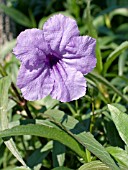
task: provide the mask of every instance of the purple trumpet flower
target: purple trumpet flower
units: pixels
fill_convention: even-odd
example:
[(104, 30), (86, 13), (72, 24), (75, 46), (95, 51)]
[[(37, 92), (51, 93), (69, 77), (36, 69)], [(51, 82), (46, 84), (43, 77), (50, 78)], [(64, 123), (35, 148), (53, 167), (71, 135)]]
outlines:
[(53, 98), (61, 101), (62, 102), (68, 102), (79, 98), (85, 95), (86, 91), (86, 81), (84, 77), (87, 73), (91, 72), (96, 65), (95, 49), (96, 41), (92, 38), (88, 36), (79, 36), (79, 32), (76, 21), (73, 19), (60, 14), (53, 16), (46, 21), (43, 27), (43, 30), (37, 29), (28, 29), (20, 33), (17, 39), (17, 44), (13, 50), (13, 52), (16, 56), (21, 62), (21, 66), (19, 72), (17, 80), (17, 85), (20, 89), (25, 99), (30, 101), (37, 100), (41, 99), (49, 95)]

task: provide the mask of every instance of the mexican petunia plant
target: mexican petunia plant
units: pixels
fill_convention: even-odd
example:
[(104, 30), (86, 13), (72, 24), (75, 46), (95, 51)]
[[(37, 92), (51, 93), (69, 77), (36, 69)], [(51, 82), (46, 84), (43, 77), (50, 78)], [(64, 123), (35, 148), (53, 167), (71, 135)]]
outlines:
[(21, 62), (21, 65), (17, 81), (17, 86), (20, 88), (25, 99), (31, 101), (41, 99), (49, 95), (53, 98), (58, 100), (62, 102), (66, 102), (70, 101), (75, 100), (85, 95), (86, 89), (86, 81), (84, 75), (92, 71), (96, 64), (95, 50), (96, 40), (88, 36), (80, 36), (77, 24), (75, 20), (69, 17), (60, 14), (50, 17), (43, 27), (43, 30), (37, 29), (28, 29), (20, 33), (17, 39), (17, 44), (13, 50), (13, 52), (16, 56)]
[[(68, 0), (61, 3), (58, 0), (50, 1), (31, 0), (26, 2), (17, 1), (15, 2), (7, 1), (6, 5), (0, 3), (0, 17), (2, 17), (0, 39), (0, 44), (4, 43), (0, 49), (0, 152), (0, 170), (14, 170), (18, 169), (29, 170), (74, 170), (90, 170), (94, 169), (115, 170), (128, 170), (128, 84), (128, 59), (127, 14), (126, 4), (124, 5), (116, 1), (112, 2), (106, 0), (102, 3), (82, 0)], [(8, 41), (12, 35), (14, 27), (14, 38), (18, 33), (17, 42), (14, 40), (5, 43), (5, 37)], [(21, 25), (11, 24), (13, 21), (1, 13), (1, 10), (12, 18), (16, 23)], [(26, 31), (20, 32), (25, 28), (21, 26), (26, 26)], [(18, 70), (17, 86), (15, 85)], [(19, 60), (21, 64), (19, 71)], [(86, 33), (91, 36), (85, 36)], [(74, 16), (75, 20), (70, 16)], [(79, 25), (78, 30), (77, 21)], [(22, 92), (22, 97), (20, 91)]]

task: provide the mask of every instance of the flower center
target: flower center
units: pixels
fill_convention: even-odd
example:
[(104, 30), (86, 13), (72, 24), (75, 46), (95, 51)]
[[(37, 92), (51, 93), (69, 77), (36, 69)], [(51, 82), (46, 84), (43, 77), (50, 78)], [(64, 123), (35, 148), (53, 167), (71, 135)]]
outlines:
[(48, 54), (47, 56), (49, 64), (51, 68), (57, 64), (60, 59), (54, 55), (52, 54)]

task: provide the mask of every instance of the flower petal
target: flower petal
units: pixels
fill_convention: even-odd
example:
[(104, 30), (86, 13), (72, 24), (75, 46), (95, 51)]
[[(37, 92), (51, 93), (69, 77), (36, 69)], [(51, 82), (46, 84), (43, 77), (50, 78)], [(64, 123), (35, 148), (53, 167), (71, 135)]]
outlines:
[(52, 76), (55, 80), (53, 89), (51, 93), (49, 94), (55, 99), (57, 99), (61, 101), (62, 102), (67, 102), (78, 99), (79, 98), (85, 95), (86, 89), (86, 81), (84, 77), (81, 72), (80, 72), (73, 68), (71, 68), (65, 64), (61, 62), (62, 63), (57, 63), (57, 65), (53, 67), (53, 71)]
[(65, 62), (70, 66), (76, 68), (76, 69), (84, 74), (86, 74), (92, 71), (95, 66), (96, 66), (96, 62), (95, 51), (96, 40), (88, 36), (81, 36), (77, 37), (73, 37), (69, 43), (65, 48), (66, 54), (63, 55), (63, 62)]
[(45, 23), (43, 28), (45, 40), (49, 43), (52, 50), (58, 52), (58, 54), (62, 54), (65, 47), (73, 36), (78, 36), (79, 34), (79, 32), (76, 21), (75, 20), (65, 16), (61, 14), (60, 14), (52, 16), (46, 23)]
[(51, 77), (51, 74), (49, 69), (44, 63), (41, 68), (35, 69), (31, 71), (27, 69), (26, 68), (24, 65), (21, 65), (20, 70), (18, 76), (17, 82), (17, 86), (20, 88), (25, 99), (32, 101), (34, 100), (38, 100), (43, 98), (50, 94), (50, 91), (51, 93), (53, 87), (54, 81)]
[(21, 32), (17, 39), (17, 44), (15, 48), (14, 47), (13, 52), (20, 61), (26, 65), (30, 66), (28, 65), (34, 66), (40, 64), (41, 60), (43, 62), (46, 58), (46, 53), (47, 55), (49, 53), (49, 49), (47, 44), (44, 38), (43, 31), (38, 29), (28, 29), (22, 32)]

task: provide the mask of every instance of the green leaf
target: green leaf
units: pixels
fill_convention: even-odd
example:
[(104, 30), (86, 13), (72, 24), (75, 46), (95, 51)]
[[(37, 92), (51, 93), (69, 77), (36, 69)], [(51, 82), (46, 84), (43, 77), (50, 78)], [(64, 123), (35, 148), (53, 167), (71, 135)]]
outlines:
[(110, 6), (110, 7), (103, 10), (101, 10), (101, 11), (98, 15), (98, 16), (101, 15), (107, 14), (113, 11), (118, 8), (120, 7), (116, 5), (114, 6)]
[(10, 167), (2, 169), (0, 170), (31, 170), (29, 168), (21, 166), (22, 167)]
[(48, 20), (49, 16), (45, 16), (39, 21), (38, 28), (41, 29), (42, 29), (45, 22)]
[(42, 161), (48, 154), (53, 147), (53, 143), (54, 142), (50, 141), (42, 148), (40, 148), (34, 151), (30, 157), (29, 157), (27, 161), (27, 165), (31, 168), (32, 168), (39, 164), (40, 163), (42, 163)]
[(118, 103), (112, 103), (112, 105), (116, 107), (118, 109), (123, 112), (126, 112), (127, 111), (125, 105), (122, 105)]
[(7, 111), (8, 111), (13, 108), (16, 104), (17, 103), (12, 100), (9, 100), (8, 103)]
[(115, 15), (121, 15), (127, 17), (128, 17), (128, 15), (127, 8), (119, 8), (114, 10), (109, 14), (110, 21), (111, 20), (112, 20)]
[(55, 110), (50, 110), (52, 111), (47, 111), (43, 114), (45, 115), (55, 122), (59, 125), (69, 133), (78, 141), (91, 152), (104, 162), (106, 164), (110, 167), (115, 170), (117, 169), (118, 170), (118, 168), (111, 157), (110, 156), (103, 146), (97, 141), (94, 138), (90, 133), (85, 132), (85, 127), (77, 120), (72, 117), (65, 114), (61, 111)]
[(98, 82), (100, 82), (107, 86), (108, 88), (112, 90), (118, 95), (125, 101), (128, 102), (128, 98), (125, 96), (114, 86), (106, 79), (100, 75), (96, 73), (92, 72), (93, 73), (89, 73), (89, 74), (85, 76), (88, 77), (97, 81)]
[(73, 170), (66, 167), (58, 167), (51, 170)]
[(5, 44), (0, 47), (0, 55), (2, 59), (10, 52), (11, 52), (16, 43), (16, 42), (15, 38), (14, 40), (9, 41), (11, 42), (6, 42)]
[(96, 30), (94, 26), (93, 25), (92, 18), (90, 12), (90, 0), (88, 0), (87, 7), (87, 24), (90, 37), (91, 36), (96, 39), (96, 55), (97, 61), (96, 70), (100, 73), (102, 71), (103, 67), (102, 58), (99, 44), (98, 39), (97, 31)]
[(65, 159), (65, 153), (66, 149), (64, 145), (57, 141), (53, 141), (53, 149), (52, 156), (53, 160), (52, 158), (53, 162), (53, 165), (54, 167), (63, 166)]
[[(128, 36), (127, 32), (128, 24), (128, 23), (124, 23), (124, 24), (119, 25), (116, 30), (116, 33), (119, 34), (120, 34), (119, 37), (120, 39), (121, 37), (123, 41), (123, 39), (126, 40)], [(122, 37), (121, 35), (122, 35), (125, 34), (127, 36)]]
[(107, 147), (107, 151), (114, 157), (117, 162), (123, 166), (126, 166), (124, 167), (128, 168), (128, 153), (124, 150), (118, 147), (114, 147), (110, 146), (112, 147)]
[[(1, 130), (8, 129), (8, 119), (7, 115), (8, 103), (8, 90), (11, 84), (10, 78), (6, 76), (7, 77), (5, 77), (1, 79), (0, 80), (0, 118)], [(27, 166), (26, 165), (17, 149), (15, 143), (14, 143), (12, 138), (11, 137), (8, 141), (7, 138), (4, 142), (7, 147), (16, 158), (21, 162), (23, 166)]]
[(120, 46), (119, 46), (108, 56), (107, 60), (104, 65), (104, 69), (103, 72), (105, 75), (109, 67), (112, 63), (122, 52), (124, 50), (128, 49), (128, 41), (123, 42)]
[(7, 111), (8, 103), (8, 90), (11, 84), (11, 82), (9, 78), (10, 77), (3, 77), (5, 78), (1, 78), (0, 81), (0, 117), (1, 129), (4, 130), (2, 129), (7, 129), (8, 127)]
[(101, 162), (99, 161), (93, 161), (88, 163), (87, 163), (81, 166), (78, 170), (113, 170)]
[(76, 0), (67, 0), (67, 3), (65, 4), (68, 9), (68, 12), (69, 10), (72, 15), (73, 13), (73, 17), (74, 15), (76, 19), (78, 19), (80, 15), (80, 10), (79, 5), (78, 5)]
[(127, 114), (120, 111), (119, 109), (112, 105), (108, 104), (108, 109), (109, 109), (111, 113), (112, 119), (118, 131), (120, 136), (122, 139), (126, 144), (128, 147), (128, 116)]
[(2, 4), (0, 4), (0, 10), (1, 10), (6, 14), (10, 16), (8, 17), (10, 17), (16, 22), (24, 26), (29, 27), (31, 28), (32, 26), (31, 22), (27, 16), (26, 16), (22, 13), (14, 8), (8, 7), (6, 5)]
[(116, 146), (123, 147), (124, 145), (124, 143), (119, 135), (119, 134), (112, 120), (110, 120), (111, 118), (110, 116), (110, 119), (106, 120), (105, 118), (104, 123), (104, 127), (106, 130), (106, 136), (108, 140), (110, 145), (112, 146)]
[(58, 100), (50, 98), (52, 97), (50, 96), (48, 96), (43, 99), (36, 102), (38, 102), (42, 105), (44, 105), (48, 110), (51, 109), (56, 106), (59, 102)]
[(123, 75), (124, 69), (127, 59), (127, 55), (128, 55), (127, 51), (125, 51), (120, 55), (118, 63), (118, 75), (121, 76)]
[[(28, 120), (24, 121), (19, 121), (11, 123), (12, 128), (5, 130), (0, 132), (0, 137), (18, 136), (21, 135), (31, 135), (43, 137), (53, 139), (58, 141), (65, 145), (71, 149), (75, 152), (81, 157), (84, 159), (86, 158), (85, 153), (81, 144), (76, 141), (73, 137), (52, 123), (48, 121), (42, 120)], [(26, 124), (26, 125), (17, 125), (21, 123)]]
[(33, 14), (31, 9), (28, 10), (31, 23), (33, 28), (36, 28), (37, 26), (36, 20)]

